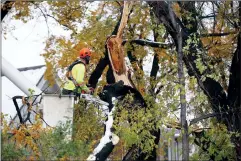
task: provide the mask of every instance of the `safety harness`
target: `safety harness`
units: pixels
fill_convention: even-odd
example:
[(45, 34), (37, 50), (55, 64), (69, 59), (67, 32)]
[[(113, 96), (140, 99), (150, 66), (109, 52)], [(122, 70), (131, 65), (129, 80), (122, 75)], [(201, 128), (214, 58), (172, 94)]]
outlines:
[[(78, 82), (73, 78), (72, 74), (72, 70), (75, 65), (80, 64), (84, 64), (85, 68), (86, 66), (86, 64), (80, 59), (78, 59), (72, 63), (67, 69), (66, 77), (73, 82), (76, 88), (79, 87), (83, 86), (85, 83), (84, 82), (79, 84), (80, 83), (76, 83)], [(85, 73), (86, 75), (86, 72)]]

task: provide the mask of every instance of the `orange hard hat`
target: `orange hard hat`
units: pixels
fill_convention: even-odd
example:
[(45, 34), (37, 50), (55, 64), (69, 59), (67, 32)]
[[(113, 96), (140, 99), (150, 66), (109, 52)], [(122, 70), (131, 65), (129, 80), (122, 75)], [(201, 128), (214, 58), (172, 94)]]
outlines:
[(79, 53), (80, 54), (80, 58), (86, 58), (84, 57), (88, 56), (90, 57), (91, 55), (91, 51), (87, 48), (82, 48)]

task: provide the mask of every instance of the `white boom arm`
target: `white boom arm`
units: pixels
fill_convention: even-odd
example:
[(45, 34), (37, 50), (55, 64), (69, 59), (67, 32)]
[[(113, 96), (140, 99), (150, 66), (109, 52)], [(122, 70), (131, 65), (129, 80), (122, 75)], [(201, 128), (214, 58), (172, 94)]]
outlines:
[(31, 89), (35, 91), (34, 94), (40, 94), (42, 91), (35, 85), (24, 76), (13, 66), (6, 60), (2, 57), (2, 70), (1, 68), (2, 74), (3, 74), (13, 83), (21, 90), (27, 95), (29, 96), (32, 94), (29, 91), (29, 89)]

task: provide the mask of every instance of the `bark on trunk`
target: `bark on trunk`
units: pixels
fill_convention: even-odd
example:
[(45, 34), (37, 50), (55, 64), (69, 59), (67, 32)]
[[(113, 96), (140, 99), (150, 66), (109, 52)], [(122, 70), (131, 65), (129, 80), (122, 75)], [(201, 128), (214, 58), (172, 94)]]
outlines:
[(178, 53), (177, 51), (178, 57), (178, 70), (179, 84), (181, 85), (180, 92), (181, 112), (180, 116), (181, 120), (181, 125), (182, 129), (184, 132), (182, 138), (182, 160), (187, 161), (189, 160), (189, 149), (188, 132), (188, 126), (186, 118), (186, 104), (185, 87), (185, 80), (183, 66), (182, 58), (183, 60), (182, 45), (182, 40), (181, 33), (179, 37), (178, 35)]

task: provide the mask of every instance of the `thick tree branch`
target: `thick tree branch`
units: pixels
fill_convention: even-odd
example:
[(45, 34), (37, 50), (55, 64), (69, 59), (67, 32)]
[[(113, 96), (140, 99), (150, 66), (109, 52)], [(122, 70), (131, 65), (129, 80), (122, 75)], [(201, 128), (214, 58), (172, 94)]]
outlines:
[(8, 13), (11, 9), (13, 5), (15, 2), (11, 1), (5, 1), (5, 3), (1, 5), (1, 20), (2, 22), (4, 18)]
[(20, 123), (23, 124), (24, 122), (20, 109), (16, 100), (19, 99), (21, 99), (22, 101), (23, 96), (15, 96), (11, 99), (13, 99), (13, 102), (15, 106), (17, 113), (17, 114), (19, 118)]
[(240, 51), (241, 44), (240, 46), (241, 40), (241, 34), (239, 34), (238, 39), (238, 45), (233, 57), (230, 72), (229, 81), (228, 96), (229, 106), (234, 107), (240, 107), (240, 67), (241, 49)]
[(168, 9), (167, 3), (163, 1), (147, 1), (147, 2), (150, 6), (152, 10), (155, 15), (155, 16), (159, 21), (159, 23), (163, 23), (165, 26), (167, 30), (172, 37), (176, 45), (177, 42), (176, 33), (174, 26), (172, 25)]
[(162, 48), (166, 49), (173, 46), (173, 44), (169, 44), (165, 43), (157, 42), (152, 41), (143, 39), (137, 39), (135, 40), (124, 40), (122, 44), (124, 45), (127, 41), (128, 42), (132, 44), (134, 43), (135, 44), (143, 46), (148, 46), (158, 48)]
[[(150, 76), (152, 80), (152, 77), (155, 81), (156, 79), (156, 78), (159, 68), (159, 60), (158, 53), (155, 52), (155, 49), (154, 51), (154, 56), (152, 66)], [(158, 24), (156, 23), (153, 11), (151, 9), (150, 14), (153, 27), (154, 25), (153, 31), (154, 41), (156, 42), (158, 38), (159, 35), (158, 30)], [(154, 88), (152, 86), (151, 92), (154, 92)]]
[(199, 20), (200, 19), (213, 18), (217, 16), (215, 14), (212, 14), (204, 16), (199, 16)]
[[(241, 134), (241, 108), (240, 89), (240, 73), (241, 65), (240, 61), (241, 55), (241, 32), (239, 32), (237, 44), (237, 48), (235, 52), (232, 60), (232, 64), (230, 70), (229, 82), (228, 93), (228, 104), (231, 109), (230, 112), (230, 118), (232, 118), (234, 126), (233, 127), (234, 129), (232, 130), (240, 132)], [(241, 25), (241, 2), (239, 2), (239, 25)], [(240, 160), (241, 158), (241, 146), (239, 145), (237, 145), (237, 153), (239, 154)], [(241, 141), (241, 137), (239, 137), (239, 142)]]
[(119, 1), (115, 1), (120, 7), (124, 6), (122, 4), (121, 5)]
[(203, 115), (197, 118), (191, 120), (189, 125), (191, 126), (192, 125), (204, 119), (211, 118), (209, 117), (214, 117), (218, 115), (217, 113), (211, 113), (209, 114)]
[(120, 25), (118, 29), (118, 31), (116, 35), (117, 38), (122, 38), (123, 33), (128, 20), (129, 14), (131, 10), (133, 4), (134, 3), (130, 1), (128, 2), (129, 1), (124, 1), (124, 6), (121, 19)]
[[(1, 2), (1, 20), (2, 22), (4, 18), (12, 8), (15, 3), (15, 0), (8, 1), (8, 0), (4, 2)], [(24, 2), (29, 2), (33, 3), (35, 1), (25, 0), (21, 1)]]
[(157, 52), (156, 54), (155, 52), (153, 60), (152, 67), (151, 71), (150, 76), (151, 77), (155, 79), (156, 79), (157, 74), (159, 70), (159, 60)]
[(105, 68), (109, 63), (108, 55), (105, 55), (104, 58), (101, 58), (98, 63), (95, 69), (92, 73), (89, 79), (88, 83), (91, 87), (96, 88), (96, 86), (100, 77), (101, 77), (102, 73), (103, 72)]
[(86, 159), (91, 161), (94, 160), (102, 161), (106, 160), (112, 151), (114, 147), (119, 141), (119, 137), (112, 132), (113, 130), (113, 123), (114, 119), (113, 117), (113, 113), (115, 109), (114, 106), (109, 113), (107, 119), (107, 121), (105, 123), (105, 133), (97, 147), (95, 148), (93, 152), (93, 153)]
[(225, 36), (233, 34), (237, 34), (237, 32), (229, 32), (225, 33), (211, 33), (205, 34), (201, 34), (200, 37), (212, 37)]

